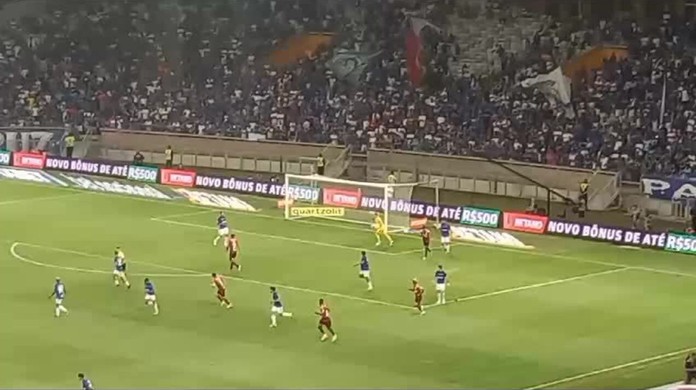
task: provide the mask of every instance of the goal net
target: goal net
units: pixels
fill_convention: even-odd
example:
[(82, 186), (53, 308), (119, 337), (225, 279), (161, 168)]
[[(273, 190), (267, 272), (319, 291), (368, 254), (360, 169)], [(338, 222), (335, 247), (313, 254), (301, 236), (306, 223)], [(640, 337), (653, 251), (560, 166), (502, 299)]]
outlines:
[(320, 218), (369, 225), (373, 223), (375, 212), (380, 212), (383, 220), (390, 231), (405, 231), (409, 229), (411, 224), (412, 198), (414, 188), (420, 183), (401, 183), (397, 184), (362, 182), (339, 179), (317, 175), (303, 175), (285, 174), (285, 197), (282, 204), (284, 208), (285, 219)]

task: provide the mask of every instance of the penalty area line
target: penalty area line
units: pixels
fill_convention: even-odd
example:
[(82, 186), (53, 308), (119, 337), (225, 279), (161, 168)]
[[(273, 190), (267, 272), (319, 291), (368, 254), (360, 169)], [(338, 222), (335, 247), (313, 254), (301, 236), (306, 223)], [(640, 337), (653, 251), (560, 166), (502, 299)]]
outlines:
[[(71, 254), (79, 256), (101, 259), (106, 259), (106, 257), (100, 255), (72, 250), (52, 247), (23, 242), (16, 242), (11, 245), (10, 251), (13, 257), (22, 262), (46, 268), (52, 268), (85, 273), (102, 274), (112, 274), (110, 271), (85, 268), (63, 266), (36, 261), (21, 255), (17, 251), (17, 247), (22, 246), (32, 247), (55, 252)], [(402, 309), (413, 309), (410, 306), (367, 298), (338, 293), (317, 290), (244, 278), (235, 276), (225, 275), (227, 279), (249, 284), (267, 286), (272, 286), (287, 290), (333, 297), (377, 305)], [(132, 276), (155, 277), (210, 277), (211, 274), (184, 268), (173, 267), (154, 263), (139, 261), (129, 260), (130, 263), (146, 265), (181, 272), (176, 274), (132, 274)]]
[(557, 386), (599, 375), (633, 367), (651, 363), (675, 357), (692, 351), (696, 348), (693, 347), (667, 353), (661, 354), (646, 358), (636, 360), (621, 364), (576, 375), (541, 384), (526, 388), (523, 390), (538, 390)]
[(470, 301), (507, 294), (533, 289), (545, 287), (574, 281), (587, 279), (600, 276), (631, 270), (631, 267), (622, 267), (608, 270), (584, 274), (576, 276), (544, 282), (527, 285), (505, 289), (464, 297), (456, 298), (443, 304), (433, 304), (425, 306), (425, 308), (434, 308), (459, 303)]
[[(344, 249), (354, 251), (359, 251), (363, 250), (369, 253), (391, 256), (396, 256), (404, 253), (400, 252), (393, 253), (384, 251), (374, 250), (348, 246), (344, 245), (327, 243), (315, 241), (311, 241), (297, 238), (277, 235), (239, 230), (233, 230), (236, 232), (259, 237), (296, 242), (309, 245), (321, 246), (333, 248)], [(214, 230), (216, 229), (214, 227), (193, 223), (157, 218), (150, 218), (151, 221), (168, 224), (201, 229)]]

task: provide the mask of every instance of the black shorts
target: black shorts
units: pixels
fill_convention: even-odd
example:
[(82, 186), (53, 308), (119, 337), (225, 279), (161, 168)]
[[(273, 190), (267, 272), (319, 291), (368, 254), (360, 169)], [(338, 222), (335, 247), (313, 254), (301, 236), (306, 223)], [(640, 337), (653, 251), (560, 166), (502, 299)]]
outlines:
[(317, 169), (317, 174), (322, 175), (324, 175), (324, 168), (326, 167), (322, 166), (318, 166)]

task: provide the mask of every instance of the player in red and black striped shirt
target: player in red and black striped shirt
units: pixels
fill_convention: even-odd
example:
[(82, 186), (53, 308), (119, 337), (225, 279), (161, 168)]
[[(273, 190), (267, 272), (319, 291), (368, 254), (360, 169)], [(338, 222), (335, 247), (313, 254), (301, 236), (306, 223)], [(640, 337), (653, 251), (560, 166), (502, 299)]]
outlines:
[(332, 336), (331, 341), (334, 342), (337, 340), (337, 336), (336, 332), (332, 329), (332, 321), (329, 307), (325, 304), (323, 298), (319, 300), (319, 311), (315, 313), (320, 316), (320, 319), (318, 325), (319, 332), (322, 333), (321, 341), (325, 341), (330, 336), (323, 330), (326, 329)]
[(423, 260), (426, 260), (429, 254), (431, 254), (430, 244), (431, 238), (431, 233), (430, 229), (425, 226), (423, 226), (420, 232), (421, 238), (422, 238), (423, 248)]

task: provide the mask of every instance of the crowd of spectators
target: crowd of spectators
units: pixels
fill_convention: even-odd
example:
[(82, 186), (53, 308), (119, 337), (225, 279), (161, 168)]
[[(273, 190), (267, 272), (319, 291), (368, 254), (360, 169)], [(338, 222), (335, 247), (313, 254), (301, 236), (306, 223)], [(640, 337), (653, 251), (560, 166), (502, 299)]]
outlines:
[[(67, 126), (80, 130), (103, 127), (146, 129), (351, 145), (356, 152), (376, 147), (461, 155), (484, 155), (495, 158), (623, 171), (631, 178), (642, 173), (691, 173), (696, 167), (696, 146), (692, 142), (696, 120), (696, 58), (689, 49), (695, 26), (677, 21), (667, 12), (655, 27), (642, 26), (630, 20), (578, 24), (550, 21), (529, 40), (528, 51), (517, 53), (499, 52), (503, 69), (496, 75), (473, 74), (466, 69), (451, 69), (460, 49), (455, 38), (447, 33), (447, 16), (456, 14), (454, 1), (400, 0), (378, 1), (304, 0), (182, 1), (92, 1), (51, 2), (45, 14), (22, 17), (0, 28), (0, 124), (7, 126)], [(609, 58), (602, 68), (575, 83), (571, 106), (554, 105), (541, 91), (519, 87), (522, 80), (551, 71), (568, 58), (602, 41), (626, 44), (631, 55), (626, 59)], [(288, 36), (305, 32), (332, 32), (335, 48), (375, 54), (357, 84), (338, 79), (328, 64), (335, 51), (329, 49), (307, 57), (290, 66), (276, 67), (266, 61), (275, 46)], [(404, 38), (410, 16), (422, 18), (432, 23), (422, 31), (428, 71), (422, 86), (413, 86), (408, 78)]]

